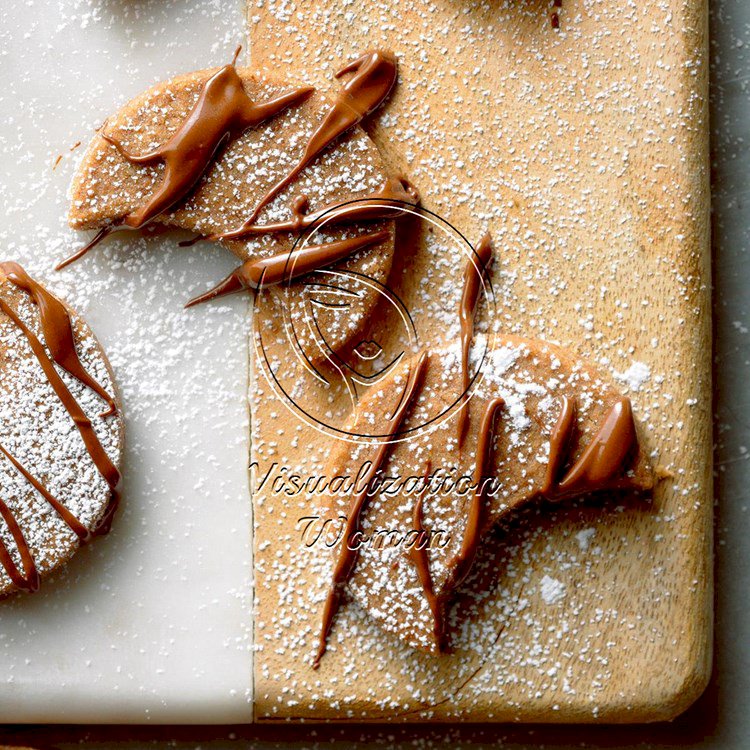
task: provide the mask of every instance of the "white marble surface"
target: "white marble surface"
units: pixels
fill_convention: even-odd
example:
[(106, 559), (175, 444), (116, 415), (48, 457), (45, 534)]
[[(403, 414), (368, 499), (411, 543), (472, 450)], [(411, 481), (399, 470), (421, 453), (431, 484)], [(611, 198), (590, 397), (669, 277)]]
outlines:
[[(163, 77), (229, 60), (244, 35), (240, 3), (193, 0), (3, 0), (0, 9), (0, 196), (3, 208), (0, 242), (3, 257), (19, 261), (84, 314), (103, 343), (112, 361), (123, 397), (126, 428), (123, 505), (111, 534), (79, 553), (69, 568), (34, 596), (18, 596), (0, 606), (0, 721), (131, 722), (220, 722), (248, 720), (251, 716), (250, 583), (251, 567), (248, 480), (246, 298), (184, 312), (182, 305), (191, 295), (218, 280), (237, 263), (216, 246), (179, 251), (174, 236), (146, 242), (133, 237), (113, 241), (62, 273), (53, 272), (54, 264), (82, 242), (65, 224), (66, 192), (82, 149), (70, 150), (77, 141), (89, 142), (94, 126), (127, 99)], [(53, 172), (57, 154), (64, 156)]]

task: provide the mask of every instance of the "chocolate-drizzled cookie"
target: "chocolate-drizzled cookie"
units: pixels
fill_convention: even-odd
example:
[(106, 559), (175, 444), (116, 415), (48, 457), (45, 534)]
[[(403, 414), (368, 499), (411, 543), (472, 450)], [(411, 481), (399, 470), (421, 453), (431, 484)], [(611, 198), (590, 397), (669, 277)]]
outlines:
[[(350, 527), (334, 551), (334, 570), (346, 559), (346, 575), (332, 578), (339, 597), (345, 588), (383, 628), (415, 647), (436, 653), (450, 645), (446, 613), (456, 590), (471, 572), (473, 561), (488, 531), (514, 509), (537, 497), (555, 501), (592, 492), (651, 489), (653, 482), (652, 467), (639, 438), (629, 400), (591, 366), (564, 349), (538, 340), (500, 336), (483, 361), (479, 380), (469, 399), (462, 401), (462, 348), (460, 342), (415, 358), (393, 371), (361, 399), (347, 427), (351, 432), (390, 435), (389, 416), (398, 408), (403, 417), (386, 449), (382, 440), (357, 444), (340, 442), (331, 456), (325, 475), (363, 477), (362, 466), (368, 466), (386, 482), (387, 491), (365, 490), (329, 497), (332, 518), (348, 518)], [(409, 403), (404, 414), (403, 396), (416, 368), (421, 369), (419, 386), (409, 388)], [(336, 612), (324, 612), (320, 655)], [(447, 409), (448, 416), (420, 434), (416, 430)], [(465, 433), (457, 429), (462, 411), (467, 409)], [(471, 376), (477, 372), (478, 362), (469, 360)], [(439, 530), (439, 544), (429, 544)]]
[[(93, 245), (115, 230), (159, 224), (195, 231), (200, 237), (219, 241), (246, 263), (284, 257), (321, 214), (328, 211), (326, 231), (316, 233), (311, 243), (318, 245), (378, 232), (379, 241), (335, 261), (334, 267), (384, 284), (391, 267), (394, 237), (393, 209), (382, 201), (417, 202), (416, 192), (405, 182), (387, 172), (374, 144), (356, 124), (386, 98), (397, 72), (393, 57), (371, 52), (379, 64), (343, 67), (339, 81), (331, 83), (333, 102), (298, 83), (266, 80), (232, 63), (221, 68), (182, 75), (158, 85), (128, 103), (104, 124), (88, 149), (73, 183), (70, 225), (77, 229), (98, 229)], [(356, 336), (373, 307), (378, 296), (363, 283), (355, 317), (343, 317), (334, 310), (323, 310), (318, 318), (327, 335), (326, 345), (338, 348)], [(369, 97), (356, 114), (344, 122), (337, 113), (345, 106), (348, 113), (359, 90)], [(304, 283), (294, 286), (292, 308), (306, 302)], [(373, 201), (343, 209), (342, 204), (368, 198)], [(313, 344), (306, 353), (313, 359), (322, 355)], [(69, 260), (82, 256), (86, 247)], [(369, 76), (378, 79), (370, 86)]]
[(90, 329), (75, 313), (13, 262), (1, 262), (0, 267), (0, 459), (0, 597), (17, 590), (34, 591), (39, 588), (41, 578), (67, 562), (80, 545), (109, 530), (119, 502), (120, 466), (122, 455), (123, 422), (108, 361)]

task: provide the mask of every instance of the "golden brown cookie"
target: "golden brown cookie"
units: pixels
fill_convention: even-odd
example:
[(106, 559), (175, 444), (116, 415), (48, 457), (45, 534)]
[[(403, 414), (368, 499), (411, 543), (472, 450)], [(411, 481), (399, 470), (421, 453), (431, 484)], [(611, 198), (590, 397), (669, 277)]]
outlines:
[[(481, 335), (472, 351), (471, 376), (479, 375), (468, 403), (468, 428), (459, 448), (462, 383), (460, 343), (413, 358), (387, 375), (361, 399), (347, 427), (352, 434), (388, 436), (393, 430), (392, 414), (406, 410), (390, 443), (385, 438), (355, 443), (338, 441), (324, 476), (359, 478), (359, 485), (344, 484), (341, 492), (331, 497), (330, 517), (339, 521), (328, 531), (339, 540), (334, 552), (334, 567), (353, 564), (351, 575), (338, 580), (376, 621), (410, 645), (435, 653), (450, 644), (446, 616), (456, 588), (470, 575), (473, 561), (491, 528), (513, 510), (535, 498), (557, 501), (595, 491), (648, 490), (654, 485), (650, 459), (639, 441), (629, 402), (609, 380), (565, 349), (540, 341), (503, 336), (488, 347)], [(408, 404), (409, 383), (419, 377)]]
[[(136, 163), (131, 157), (156, 153), (180, 132), (194, 114), (206, 85), (232, 66), (182, 75), (160, 84), (132, 100), (106, 122), (87, 150), (73, 183), (69, 222), (75, 229), (100, 229), (134, 221), (161, 188), (165, 173), (164, 160), (146, 158), (146, 163)], [(242, 227), (266, 193), (304, 157), (306, 145), (332, 108), (331, 101), (316, 93), (305, 99), (295, 98), (284, 109), (238, 134), (219, 150), (187, 197), (153, 218), (152, 223), (182, 228), (207, 236), (221, 235)], [(394, 192), (388, 189), (394, 184), (401, 195), (405, 188), (388, 173), (374, 144), (358, 126), (349, 128), (298, 173), (295, 179), (258, 212), (252, 223), (255, 230), (242, 239), (220, 239), (241, 260), (258, 260), (291, 252), (300, 233), (297, 227), (258, 233), (266, 225), (289, 224), (343, 202)], [(338, 224), (316, 234), (312, 242), (320, 243), (383, 230), (389, 234), (382, 241), (336, 263), (334, 267), (384, 284), (392, 264), (394, 224), (391, 218), (372, 221)], [(366, 285), (361, 285), (357, 318), (341, 323), (338, 315), (321, 311), (321, 322), (328, 332), (329, 342), (337, 348), (355, 336), (378, 298)], [(246, 96), (254, 103), (278, 101), (299, 90), (299, 83), (264, 80), (247, 69), (237, 69)], [(304, 283), (294, 285), (294, 304), (309, 305)]]
[(118, 504), (119, 469), (122, 457), (123, 423), (111, 368), (99, 343), (83, 320), (32, 278), (16, 263), (0, 262), (0, 461), (0, 597), (17, 590), (35, 591), (41, 578), (67, 562), (83, 542), (108, 531)]

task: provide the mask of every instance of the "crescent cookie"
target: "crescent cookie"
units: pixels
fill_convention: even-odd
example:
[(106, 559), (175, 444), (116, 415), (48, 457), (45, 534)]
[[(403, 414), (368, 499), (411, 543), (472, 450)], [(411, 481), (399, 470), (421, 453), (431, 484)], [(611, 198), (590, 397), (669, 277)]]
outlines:
[[(312, 159), (305, 160), (306, 148), (337, 104), (310, 89), (261, 78), (251, 70), (232, 66), (184, 74), (159, 84), (129, 102), (102, 127), (89, 146), (73, 182), (69, 222), (74, 229), (111, 231), (122, 226), (141, 227), (145, 222), (186, 229), (222, 243), (243, 261), (258, 261), (290, 253), (306, 224), (305, 220), (341, 203), (384, 195), (409, 196), (401, 184), (388, 173), (376, 146), (355, 122)], [(316, 244), (385, 231), (379, 241), (335, 263), (333, 268), (383, 284), (388, 279), (394, 252), (394, 218), (369, 218), (364, 224), (357, 221), (337, 222), (314, 234), (310, 241)], [(245, 111), (240, 115), (226, 111), (227, 133), (215, 128), (212, 134), (220, 141), (196, 168), (195, 180), (187, 190), (184, 176), (174, 177), (175, 164), (186, 160), (173, 158), (177, 147), (189, 152), (200, 139), (193, 131), (209, 93), (222, 84), (218, 106), (225, 106), (225, 91), (229, 86)], [(334, 310), (320, 312), (320, 321), (327, 333), (327, 344), (339, 348), (355, 338), (374, 307), (378, 295), (364, 283), (356, 289), (359, 303), (352, 317), (344, 318)], [(295, 281), (289, 304), (295, 315), (301, 304), (309, 306), (306, 284)], [(172, 204), (163, 196), (165, 180), (180, 183), (172, 196), (183, 195)], [(287, 185), (284, 180), (301, 161), (304, 165)], [(248, 219), (253, 219), (247, 234), (236, 238)], [(318, 359), (317, 348), (310, 341), (309, 357)], [(215, 110), (203, 119), (211, 125)]]

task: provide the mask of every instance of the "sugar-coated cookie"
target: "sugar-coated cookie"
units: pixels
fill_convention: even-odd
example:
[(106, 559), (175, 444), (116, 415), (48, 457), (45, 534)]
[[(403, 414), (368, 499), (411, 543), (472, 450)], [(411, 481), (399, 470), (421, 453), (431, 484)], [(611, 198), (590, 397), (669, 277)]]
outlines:
[(110, 366), (98, 341), (83, 320), (12, 261), (0, 263), (0, 459), (0, 597), (17, 590), (35, 591), (42, 577), (69, 561), (80, 545), (109, 530), (118, 504), (123, 434), (123, 421)]
[[(535, 498), (558, 501), (596, 491), (649, 490), (654, 482), (649, 457), (640, 443), (629, 400), (589, 364), (560, 347), (537, 340), (503, 336), (489, 348), (479, 336), (472, 352), (482, 351), (481, 361), (470, 361), (470, 375), (480, 374), (468, 400), (462, 401), (462, 360), (460, 343), (414, 357), (390, 373), (361, 399), (348, 425), (349, 432), (393, 437), (357, 443), (338, 441), (324, 475), (358, 478), (359, 484), (331, 497), (330, 517), (341, 520), (341, 534), (334, 552), (334, 570), (347, 573), (334, 582), (348, 591), (377, 622), (413, 646), (436, 653), (450, 643), (445, 617), (455, 589), (469, 576), (474, 559), (489, 530), (514, 509)], [(459, 440), (462, 410), (468, 410), (465, 439)]]
[[(181, 75), (156, 86), (131, 101), (105, 123), (88, 148), (73, 183), (69, 222), (75, 229), (100, 229), (99, 237), (118, 229), (157, 224), (183, 228), (221, 242), (245, 262), (285, 256), (321, 214), (326, 213), (326, 228), (310, 240), (316, 244), (384, 231), (379, 242), (338, 261), (334, 266), (382, 284), (388, 277), (393, 257), (394, 227), (393, 214), (381, 206), (384, 199), (416, 203), (416, 192), (399, 177), (388, 173), (375, 146), (357, 123), (386, 97), (396, 75), (396, 62), (380, 53), (370, 53), (339, 71), (339, 99), (330, 100), (297, 82), (270, 81), (233, 65)], [(377, 300), (375, 293), (363, 286), (359, 318), (341, 323), (337, 315), (323, 312), (322, 321), (336, 349), (355, 336)], [(360, 110), (352, 105), (365, 76), (369, 95), (371, 80), (376, 79), (378, 93), (369, 99), (362, 93)], [(307, 298), (303, 283), (294, 288), (296, 301)], [(358, 200), (355, 209), (340, 206)]]

